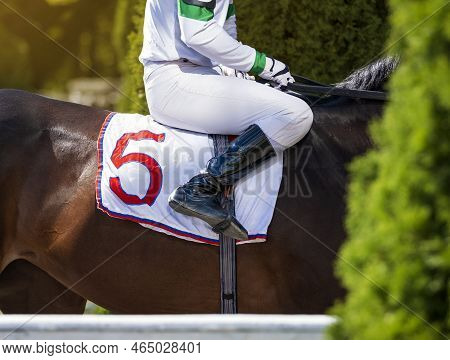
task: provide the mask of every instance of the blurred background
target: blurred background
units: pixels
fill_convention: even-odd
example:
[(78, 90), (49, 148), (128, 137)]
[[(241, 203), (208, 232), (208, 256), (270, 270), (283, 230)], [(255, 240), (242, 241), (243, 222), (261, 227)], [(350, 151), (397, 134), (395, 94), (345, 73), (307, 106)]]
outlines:
[[(449, 1), (443, 0), (236, 0), (239, 39), (289, 64), (292, 72), (329, 83), (340, 81), (354, 70), (377, 58), (391, 54), (401, 55), (401, 64), (390, 82), (390, 101), (383, 119), (371, 125), (375, 148), (352, 165), (348, 198), (347, 239), (336, 265), (336, 273), (348, 290), (348, 298), (329, 311), (341, 319), (328, 335), (335, 338), (447, 339), (450, 332), (450, 251), (449, 246), (450, 230), (450, 81), (449, 70), (450, 26)], [(147, 112), (142, 81), (142, 68), (137, 59), (142, 46), (142, 29), (145, 0), (0, 0), (0, 88), (20, 88), (75, 102), (126, 112)], [(107, 312), (90, 303), (87, 312), (102, 313)]]
[[(2, 0), (0, 7), (0, 88), (19, 88), (39, 92), (80, 103), (125, 111), (146, 111), (141, 84), (141, 67), (137, 60), (142, 44), (142, 25), (145, 0)], [(257, 4), (251, 0), (240, 0), (236, 2), (238, 17), (239, 39), (265, 52), (288, 62), (294, 72), (326, 82), (338, 81), (380, 53), (388, 35), (387, 7), (385, 0), (360, 1), (328, 0), (317, 2), (302, 0), (258, 0)], [(125, 95), (119, 93), (115, 87), (120, 88)]]
[(80, 1), (76, 0), (9, 0), (0, 5), (0, 45), (2, 50), (0, 58), (0, 88), (19, 88), (48, 94), (58, 98), (66, 98), (76, 102), (110, 107), (117, 102), (117, 92), (100, 77), (108, 78), (113, 83), (120, 82), (120, 61), (126, 52), (126, 40), (131, 22), (129, 11), (132, 7), (127, 1), (113, 0)]

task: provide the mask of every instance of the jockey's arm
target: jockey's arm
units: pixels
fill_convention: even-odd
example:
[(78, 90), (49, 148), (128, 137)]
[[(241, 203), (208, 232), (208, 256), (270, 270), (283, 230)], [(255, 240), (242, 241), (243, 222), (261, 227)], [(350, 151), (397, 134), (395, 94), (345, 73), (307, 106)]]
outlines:
[(260, 74), (264, 69), (266, 64), (266, 56), (253, 48), (238, 42), (234, 36), (237, 37), (236, 24), (236, 19), (234, 14), (227, 19), (226, 29), (220, 26), (214, 19), (214, 8), (215, 0), (209, 1), (202, 1), (205, 5), (199, 6), (200, 1), (184, 0), (179, 0), (179, 20), (181, 31), (181, 38), (184, 43), (196, 51), (215, 62), (240, 71), (256, 74)]
[(227, 18), (224, 25), (224, 29), (233, 39), (237, 40), (237, 30), (236, 15), (235, 6), (231, 0), (227, 15)]
[[(224, 24), (224, 29), (233, 39), (238, 40), (237, 24), (236, 19), (236, 12), (235, 7), (232, 0), (231, 0), (229, 6), (226, 20)], [(222, 64), (220, 64), (220, 68), (223, 76), (228, 76), (237, 77), (242, 79), (255, 80), (255, 78), (246, 72), (233, 69)]]

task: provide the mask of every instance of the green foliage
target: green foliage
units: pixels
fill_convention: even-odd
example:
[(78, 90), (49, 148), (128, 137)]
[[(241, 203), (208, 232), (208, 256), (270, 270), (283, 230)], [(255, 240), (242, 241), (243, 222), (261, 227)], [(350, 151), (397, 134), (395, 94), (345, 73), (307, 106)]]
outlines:
[(128, 37), (129, 48), (122, 68), (124, 72), (123, 77), (123, 91), (126, 95), (122, 97), (118, 106), (120, 111), (134, 112), (139, 113), (148, 113), (148, 107), (146, 102), (145, 91), (143, 85), (143, 69), (142, 64), (137, 60), (142, 49), (143, 39), (143, 29), (145, 8), (146, 0), (139, 0), (135, 1), (129, 0), (124, 0), (124, 2), (128, 2), (129, 5), (124, 7), (123, 9), (132, 7), (134, 10), (134, 14), (132, 18), (133, 30)]
[[(133, 13), (133, 8), (134, 7), (130, 6), (129, 0), (116, 0), (117, 2), (115, 13), (114, 24), (112, 28), (113, 34), (112, 39), (115, 52), (117, 56), (120, 60), (123, 60), (128, 51), (128, 36), (132, 29), (132, 24), (131, 17)], [(125, 69), (123, 68), (124, 60), (119, 62), (121, 73), (124, 73)]]
[(99, 306), (92, 304), (93, 305), (88, 308), (86, 308), (85, 313), (85, 314), (96, 315), (110, 315), (111, 313), (110, 311)]
[(6, 49), (7, 55), (0, 56), (0, 87), (7, 88), (12, 88), (16, 87), (21, 88), (25, 88), (29, 86), (31, 79), (29, 60), (27, 56), (29, 49), (27, 42), (19, 37), (9, 34), (2, 23), (0, 23), (0, 44), (2, 49)]
[[(349, 1), (345, 0), (310, 1), (304, 0), (257, 0), (237, 0), (236, 4), (239, 34), (239, 40), (288, 63), (294, 73), (299, 73), (322, 81), (329, 82), (341, 80), (353, 70), (365, 64), (379, 54), (386, 39), (388, 30), (386, 24), (387, 11), (384, 0)], [(124, 67), (124, 91), (127, 96), (121, 102), (120, 110), (141, 112), (147, 108), (142, 80), (142, 69), (137, 61), (142, 45), (142, 30), (145, 0), (123, 0), (135, 5), (136, 13), (134, 20), (134, 29), (129, 38), (130, 47)]]
[(112, 313), (108, 310), (89, 301), (88, 301), (85, 309), (84, 314), (97, 315), (108, 315)]
[[(347, 224), (350, 240), (341, 251), (337, 269), (349, 293), (345, 302), (337, 306), (334, 311), (341, 319), (329, 334), (335, 338), (366, 339), (442, 339), (450, 334), (449, 297), (450, 252), (449, 247), (450, 201), (450, 127), (450, 90), (448, 52), (450, 41), (450, 18), (447, 0), (391, 0), (393, 32), (390, 39), (393, 43), (400, 39), (394, 51), (402, 53), (402, 64), (391, 80), (391, 102), (382, 121), (371, 128), (377, 148), (352, 165), (353, 180), (349, 195), (349, 213)], [(361, 271), (357, 272), (349, 263)]]
[(240, 40), (288, 63), (294, 73), (299, 73), (326, 82), (340, 81), (353, 70), (364, 65), (379, 54), (387, 37), (387, 28), (386, 23), (387, 11), (384, 0), (353, 1), (343, 0), (325, 0), (319, 1), (297, 0), (261, 0), (257, 2), (250, 0), (236, 1)]
[[(121, 43), (116, 40), (129, 31), (129, 27), (123, 20), (116, 29), (114, 22), (114, 14), (116, 10), (116, 5), (122, 0), (33, 0), (31, 7), (29, 0), (5, 0), (4, 4), (0, 4), (0, 46), (3, 50), (0, 62), (0, 87), (17, 87), (31, 90), (56, 87), (63, 88), (70, 78), (84, 76), (96, 77), (100, 74), (107, 77), (119, 77), (118, 59), (124, 51), (120, 51), (113, 46)], [(68, 51), (72, 53), (77, 59), (70, 55)], [(94, 73), (89, 68), (95, 69)]]

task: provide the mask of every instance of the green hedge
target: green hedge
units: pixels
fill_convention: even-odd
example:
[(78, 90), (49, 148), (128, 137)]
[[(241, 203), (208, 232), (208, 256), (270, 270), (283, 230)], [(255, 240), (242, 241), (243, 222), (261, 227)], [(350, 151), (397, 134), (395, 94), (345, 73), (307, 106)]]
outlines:
[(449, 309), (449, 286), (450, 264), (449, 234), (450, 212), (450, 95), (448, 52), (450, 44), (450, 17), (446, 0), (391, 0), (392, 44), (400, 39), (394, 50), (402, 54), (402, 63), (391, 82), (391, 101), (384, 119), (371, 128), (377, 148), (352, 165), (353, 182), (350, 189), (347, 225), (350, 239), (341, 251), (338, 271), (349, 293), (345, 302), (333, 311), (342, 319), (331, 331), (333, 338), (368, 339), (442, 339), (449, 335), (450, 324)]
[[(146, 0), (122, 0), (128, 3), (128, 7), (133, 9), (133, 14), (132, 18), (133, 30), (128, 37), (128, 49), (123, 51), (126, 53), (123, 64), (121, 67), (123, 72), (123, 93), (126, 95), (122, 97), (118, 105), (119, 111), (138, 113), (148, 113), (148, 107), (146, 103), (145, 92), (143, 85), (143, 67), (138, 58), (142, 49), (143, 37), (143, 26)], [(125, 10), (127, 6), (122, 9)]]
[[(0, 57), (0, 88), (7, 87), (21, 88), (29, 90), (54, 89), (64, 90), (68, 80), (78, 77), (97, 77), (96, 72), (106, 77), (119, 77), (118, 64), (119, 58), (126, 50), (116, 51), (112, 44), (112, 35), (117, 41), (123, 36), (120, 31), (128, 33), (130, 29), (115, 19), (114, 14), (120, 0), (9, 0), (0, 2), (0, 47), (2, 51)], [(35, 26), (48, 36), (44, 36)], [(93, 68), (95, 73), (88, 69)], [(74, 55), (70, 55), (67, 50)]]
[(308, 0), (260, 0), (256, 2), (251, 0), (236, 0), (240, 34), (240, 40), (288, 63), (294, 73), (300, 73), (324, 82), (340, 81), (353, 70), (367, 63), (379, 54), (385, 42), (388, 31), (386, 24), (387, 10), (384, 1), (369, 0), (365, 1), (331, 0), (312, 1)]
[[(296, 0), (236, 0), (239, 35), (240, 40), (288, 63), (294, 73), (299, 73), (326, 82), (340, 81), (353, 70), (362, 66), (378, 55), (382, 49), (388, 33), (387, 12), (384, 0), (349, 1), (345, 0), (324, 0), (318, 1)], [(146, 108), (145, 97), (142, 86), (142, 70), (137, 60), (142, 44), (142, 22), (146, 0), (131, 1), (125, 0), (137, 10), (134, 20), (135, 30), (129, 37), (130, 47), (124, 67), (124, 90), (127, 96), (121, 103), (121, 110), (142, 112)]]

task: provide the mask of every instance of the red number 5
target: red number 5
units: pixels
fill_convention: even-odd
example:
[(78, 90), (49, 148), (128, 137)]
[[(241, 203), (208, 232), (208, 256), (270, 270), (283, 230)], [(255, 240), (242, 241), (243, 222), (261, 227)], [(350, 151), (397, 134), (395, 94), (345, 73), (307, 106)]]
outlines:
[(123, 154), (130, 141), (151, 140), (158, 142), (163, 142), (165, 139), (165, 134), (155, 134), (149, 131), (139, 131), (141, 132), (124, 134), (119, 140), (113, 153), (111, 159), (116, 168), (119, 168), (126, 163), (135, 162), (142, 164), (147, 168), (151, 176), (150, 185), (144, 198), (142, 199), (135, 195), (128, 195), (123, 189), (119, 178), (110, 178), (110, 189), (125, 203), (131, 205), (142, 205), (146, 204), (152, 206), (157, 198), (161, 190), (163, 178), (161, 167), (155, 159), (145, 154), (139, 153), (131, 153), (125, 156)]

